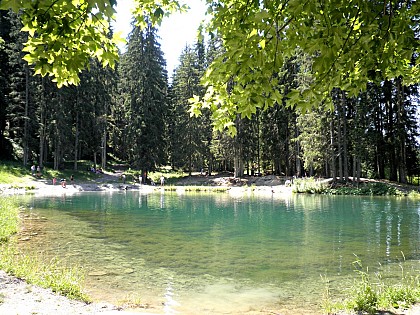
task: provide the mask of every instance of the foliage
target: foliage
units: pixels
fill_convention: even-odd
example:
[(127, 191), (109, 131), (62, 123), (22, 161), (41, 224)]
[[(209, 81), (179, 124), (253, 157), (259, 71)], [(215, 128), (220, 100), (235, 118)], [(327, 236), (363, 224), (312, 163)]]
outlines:
[[(366, 91), (354, 97), (343, 89), (335, 88), (331, 94), (334, 109), (326, 113), (323, 107), (306, 113), (287, 106), (287, 96), (293, 90), (308, 90), (313, 82), (313, 59), (317, 54), (309, 54), (303, 49), (293, 49), (290, 56), (277, 54), (280, 61), (278, 67), (245, 68), (259, 62), (257, 56), (269, 65), (269, 46), (278, 39), (266, 40), (260, 55), (247, 56), (245, 52), (253, 47), (243, 47), (242, 43), (229, 49), (240, 49), (242, 53), (235, 56), (240, 71), (238, 77), (234, 71), (236, 66), (224, 69), (233, 71), (225, 78), (227, 95), (231, 97), (242, 88), (241, 98), (249, 97), (252, 102), (241, 102), (252, 114), (234, 113), (239, 107), (232, 109), (233, 115), (221, 113), (222, 119), (234, 119), (233, 129), (237, 128), (237, 136), (233, 138), (223, 131), (213, 131), (209, 108), (203, 108), (201, 117), (191, 117), (188, 100), (192, 95), (203, 96), (205, 91), (199, 79), (212, 63), (223, 59), (223, 66), (233, 61), (222, 58), (228, 53), (226, 43), (231, 43), (225, 32), (213, 33), (208, 42), (200, 41), (193, 47), (186, 47), (180, 59), (180, 65), (174, 73), (171, 87), (168, 83), (165, 62), (154, 27), (149, 24), (143, 29), (133, 25), (126, 52), (122, 55), (117, 71), (104, 70), (96, 59), (88, 61), (90, 70), (79, 73), (80, 85), (59, 88), (47, 77), (32, 76), (33, 72), (22, 60), (21, 48), (26, 37), (21, 32), (20, 17), (9, 11), (0, 11), (0, 35), (6, 41), (0, 53), (0, 156), (22, 160), (24, 165), (36, 164), (44, 167), (43, 178), (68, 177), (79, 168), (86, 169), (80, 160), (90, 160), (92, 165), (100, 165), (104, 169), (113, 159), (144, 174), (165, 165), (191, 172), (203, 170), (209, 173), (227, 170), (239, 177), (253, 172), (287, 176), (315, 175), (349, 182), (349, 177), (387, 179), (403, 183), (417, 178), (420, 157), (419, 152), (418, 85), (406, 86), (403, 77), (391, 79), (378, 76), (374, 83), (368, 83)], [(232, 9), (243, 8), (238, 17), (249, 9), (256, 21), (261, 18), (261, 12), (268, 11), (268, 16), (279, 8), (264, 8), (275, 3), (288, 6), (281, 1), (261, 2), (260, 8), (242, 6), (240, 1), (234, 1)], [(265, 89), (265, 80), (253, 81), (258, 76), (270, 76), (275, 82), (275, 89), (269, 93), (281, 95), (271, 106), (259, 106), (259, 101), (271, 102), (272, 95), (253, 89)], [(239, 30), (232, 30), (233, 37), (259, 24), (247, 15)], [(267, 26), (268, 31), (252, 34), (250, 41), (268, 36), (273, 26)], [(334, 187), (329, 193), (353, 193), (349, 188)], [(309, 19), (306, 23), (317, 31), (317, 22)], [(87, 180), (94, 179), (94, 174), (86, 173)], [(85, 178), (85, 173), (73, 174), (78, 178)], [(246, 85), (237, 84), (237, 79), (246, 81)], [(379, 187), (372, 187), (373, 194), (379, 192)], [(326, 1), (327, 10), (332, 2)], [(413, 56), (413, 68), (417, 60)]]
[(193, 47), (186, 46), (179, 59), (181, 64), (174, 71), (171, 93), (171, 103), (172, 107), (170, 115), (169, 128), (170, 155), (171, 165), (175, 168), (179, 168), (188, 170), (190, 175), (194, 170), (198, 170), (208, 165), (209, 161), (211, 134), (211, 123), (209, 117), (206, 113), (199, 117), (190, 117), (189, 110), (189, 99), (195, 94), (200, 94), (202, 89), (199, 83), (201, 77), (205, 66), (203, 53), (204, 47), (203, 42), (199, 42)]
[(375, 273), (375, 283), (372, 279), (368, 269), (364, 271), (360, 260), (358, 259), (354, 262), (355, 268), (355, 272), (358, 276), (358, 279), (354, 279), (354, 283), (350, 288), (346, 290), (347, 294), (345, 300), (336, 302), (332, 302), (329, 293), (328, 282), (326, 289), (327, 294), (324, 296), (323, 309), (329, 314), (342, 310), (346, 310), (376, 314), (380, 311), (392, 311), (396, 309), (406, 309), (420, 301), (420, 279), (418, 275), (414, 276), (405, 271), (400, 264), (401, 272), (401, 278), (396, 282), (389, 279), (385, 281), (383, 273)]
[(137, 293), (131, 293), (126, 296), (126, 297), (119, 301), (118, 300), (118, 305), (122, 307), (123, 308), (135, 308), (142, 307), (142, 302), (141, 304), (142, 299), (140, 295)]
[[(419, 65), (412, 57), (418, 53), (419, 44), (417, 39), (419, 8), (411, 1), (407, 2), (399, 1), (395, 4), (356, 0), (344, 2), (340, 0), (318, 1), (246, 1), (226, 0), (212, 1), (208, 0), (212, 15), (209, 29), (222, 38), (225, 52), (212, 63), (203, 79), (206, 89), (206, 95), (201, 100), (197, 97), (193, 99), (193, 112), (198, 115), (201, 108), (211, 108), (216, 129), (228, 129), (231, 134), (236, 133), (234, 122), (237, 114), (249, 118), (259, 108), (265, 108), (281, 103), (286, 96), (288, 106), (294, 106), (300, 111), (308, 111), (314, 106), (332, 109), (331, 91), (337, 87), (355, 97), (371, 81), (401, 77), (407, 85), (418, 82)], [(294, 55), (299, 48), (311, 61), (307, 83), (292, 90), (285, 96), (278, 92), (279, 80), (277, 73), (287, 59)]]
[(16, 201), (11, 197), (2, 197), (0, 200), (0, 243), (7, 241), (11, 235), (15, 234), (18, 230), (19, 216), (18, 218), (19, 210), (18, 205)]
[[(390, 183), (378, 182), (363, 182), (357, 183), (333, 182), (327, 183), (327, 182), (311, 177), (310, 178), (294, 179), (293, 191), (297, 193), (308, 193), (340, 195), (359, 195), (388, 196), (403, 196), (408, 194), (400, 190)], [(415, 197), (417, 194), (413, 191), (410, 195)]]
[(367, 272), (357, 271), (360, 275), (360, 280), (355, 282), (349, 293), (350, 296), (347, 302), (348, 308), (358, 311), (369, 312), (367, 313), (372, 314), (376, 311), (378, 304), (378, 294), (375, 290), (371, 282), (369, 274)]
[(408, 197), (415, 199), (419, 199), (420, 201), (420, 191), (417, 191), (417, 192), (413, 190), (414, 191), (410, 191), (410, 194), (409, 192)]
[(327, 190), (328, 184), (322, 182), (313, 177), (309, 177), (311, 178), (294, 179), (293, 186), (293, 192), (298, 193), (309, 193), (313, 194), (315, 193), (320, 194), (318, 193), (323, 193)]
[(27, 53), (24, 58), (29, 64), (34, 64), (35, 74), (52, 76), (59, 87), (69, 84), (75, 84), (79, 83), (78, 75), (81, 69), (86, 67), (90, 58), (95, 56), (104, 66), (109, 65), (113, 67), (118, 56), (116, 45), (119, 37), (109, 38), (109, 18), (115, 13), (110, 1), (53, 1), (44, 0), (35, 2), (21, 1), (2, 1), (0, 9), (12, 9), (17, 13), (20, 9), (24, 12), (21, 16), (23, 26), (22, 30), (29, 34), (24, 50)]
[(360, 183), (357, 185), (354, 184), (350, 186), (348, 185), (339, 186), (335, 188), (331, 188), (327, 189), (324, 193), (328, 194), (347, 195), (385, 195), (400, 196), (405, 194), (393, 186), (385, 183), (377, 182), (368, 182), (366, 183)]
[[(250, 118), (258, 108), (265, 108), (281, 103), (286, 96), (278, 91), (279, 81), (278, 72), (288, 58), (292, 57), (298, 49), (311, 61), (305, 84), (295, 88), (287, 93), (287, 103), (305, 112), (314, 105), (332, 108), (331, 90), (338, 87), (355, 97), (369, 82), (400, 77), (408, 85), (419, 81), (419, 63), (413, 58), (418, 52), (419, 44), (417, 40), (419, 9), (414, 1), (381, 2), (352, 0), (344, 3), (340, 0), (318, 1), (265, 1), (207, 0), (211, 19), (207, 30), (223, 39), (224, 52), (214, 59), (204, 78), (207, 93), (203, 99), (195, 98), (192, 112), (197, 115), (203, 107), (212, 109), (216, 129), (227, 128), (233, 135), (236, 131), (234, 123), (237, 114)], [(87, 66), (89, 58), (95, 57), (104, 65), (114, 66), (118, 56), (116, 45), (119, 36), (109, 36), (109, 21), (113, 19), (115, 0), (75, 1), (59, 1), (43, 0), (34, 2), (9, 0), (3, 0), (0, 9), (22, 10), (23, 31), (29, 34), (24, 50), (27, 54), (25, 58), (29, 63), (34, 64), (36, 73), (53, 76), (59, 86), (79, 82), (78, 72)], [(175, 11), (182, 11), (187, 8), (175, 0), (136, 0), (134, 12), (138, 26), (144, 29), (150, 24), (159, 24), (163, 17)]]
[[(322, 170), (324, 162), (328, 153), (328, 137), (325, 136), (325, 131), (329, 132), (325, 125), (326, 123), (325, 113), (321, 113), (314, 111), (313, 112), (298, 116), (297, 122), (300, 132), (299, 136), (294, 141), (298, 141), (302, 149), (301, 157), (306, 167), (310, 172), (314, 171), (318, 173)], [(311, 177), (314, 174), (310, 174)]]
[[(76, 84), (80, 83), (79, 72), (88, 66), (90, 58), (95, 58), (104, 66), (114, 67), (118, 57), (117, 44), (122, 41), (119, 34), (110, 35), (110, 21), (114, 18), (116, 1), (103, 0), (89, 1), (84, 0), (70, 1), (58, 1), (44, 0), (33, 2), (27, 1), (3, 0), (0, 5), (0, 9), (11, 9), (16, 12), (22, 11), (21, 18), (23, 25), (22, 31), (28, 32), (28, 39), (23, 50), (26, 54), (24, 58), (29, 64), (34, 64), (35, 74), (52, 76), (59, 87), (70, 84)], [(159, 23), (165, 15), (171, 12), (185, 10), (185, 6), (181, 6), (176, 0), (168, 0), (157, 3), (153, 1), (141, 1), (137, 0), (135, 13), (140, 26), (145, 27), (148, 22)]]
[(118, 141), (125, 152), (125, 158), (130, 164), (145, 173), (152, 171), (163, 164), (167, 158), (166, 153), (166, 131), (167, 127), (165, 120), (168, 111), (167, 96), (168, 83), (163, 54), (157, 41), (156, 29), (150, 25), (142, 31), (139, 27), (133, 27), (127, 51), (122, 58), (120, 70), (120, 81), (121, 99), (118, 105), (123, 110), (120, 129), (122, 136)]

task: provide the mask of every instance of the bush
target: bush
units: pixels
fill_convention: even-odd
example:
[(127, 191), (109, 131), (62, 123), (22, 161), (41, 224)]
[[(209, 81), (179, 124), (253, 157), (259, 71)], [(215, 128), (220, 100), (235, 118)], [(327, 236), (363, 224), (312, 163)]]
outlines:
[(356, 281), (350, 291), (350, 297), (348, 303), (349, 308), (357, 311), (366, 312), (370, 314), (374, 314), (376, 312), (378, 304), (378, 295), (374, 288), (372, 284), (368, 273), (359, 271), (361, 278), (359, 281)]
[[(363, 272), (361, 262), (358, 260), (353, 263), (356, 267), (355, 271), (359, 277), (354, 280), (352, 287), (347, 290), (347, 297), (344, 301), (332, 302), (329, 294), (324, 296), (323, 309), (328, 314), (344, 311), (354, 311), (363, 313), (376, 314), (385, 311), (392, 312), (397, 308), (408, 308), (420, 301), (420, 283), (418, 274), (411, 276), (403, 270), (402, 265), (400, 267), (402, 271), (402, 275), (398, 282), (384, 281), (381, 273), (376, 273), (376, 282), (372, 282), (370, 276), (368, 269)], [(329, 287), (326, 291), (329, 292)]]

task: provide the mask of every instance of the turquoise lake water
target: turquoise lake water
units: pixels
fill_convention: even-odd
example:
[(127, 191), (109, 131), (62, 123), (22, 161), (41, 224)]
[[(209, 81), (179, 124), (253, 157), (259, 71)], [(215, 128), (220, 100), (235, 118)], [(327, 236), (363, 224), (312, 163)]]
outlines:
[(162, 314), (244, 314), (262, 310), (293, 314), (315, 314), (320, 312), (320, 303), (326, 286), (325, 279), (329, 280), (333, 294), (341, 295), (340, 287), (348, 286), (356, 275), (352, 263), (358, 257), (369, 270), (398, 275), (401, 271), (400, 263), (406, 271), (417, 272), (420, 268), (420, 201), (404, 198), (297, 195), (272, 198), (247, 196), (233, 198), (227, 194), (192, 194), (160, 193), (146, 194), (136, 191), (108, 193), (83, 193), (69, 196), (49, 197), (30, 197), (25, 201), (31, 214), (43, 220), (28, 220), (26, 224), (36, 226), (38, 235), (25, 243), (30, 250), (42, 252), (44, 256), (59, 256), (64, 261), (81, 266), (87, 272), (87, 289), (94, 298), (117, 302), (129, 297), (138, 297), (155, 312)]

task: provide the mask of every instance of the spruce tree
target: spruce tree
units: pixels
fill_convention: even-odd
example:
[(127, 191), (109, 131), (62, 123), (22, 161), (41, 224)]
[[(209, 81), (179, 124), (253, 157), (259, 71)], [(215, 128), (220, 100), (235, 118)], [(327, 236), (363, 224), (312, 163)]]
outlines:
[(179, 168), (187, 170), (191, 176), (193, 169), (201, 169), (205, 163), (205, 157), (207, 154), (209, 131), (205, 122), (205, 117), (190, 117), (189, 111), (189, 99), (196, 95), (201, 93), (201, 88), (199, 84), (200, 74), (200, 50), (186, 46), (180, 57), (180, 64), (174, 72), (172, 88), (173, 97), (172, 102), (173, 106), (172, 115), (171, 145), (172, 149), (172, 160), (175, 168)]
[(125, 113), (124, 120), (127, 124), (123, 132), (123, 139), (129, 140), (123, 144), (126, 148), (127, 157), (131, 165), (142, 170), (143, 176), (147, 177), (148, 172), (166, 163), (167, 147), (165, 140), (166, 136), (167, 100), (168, 87), (166, 65), (161, 49), (156, 37), (156, 29), (150, 26), (144, 32), (135, 26), (130, 36), (127, 51), (122, 57), (120, 69), (120, 85), (124, 84), (122, 95), (122, 103)]

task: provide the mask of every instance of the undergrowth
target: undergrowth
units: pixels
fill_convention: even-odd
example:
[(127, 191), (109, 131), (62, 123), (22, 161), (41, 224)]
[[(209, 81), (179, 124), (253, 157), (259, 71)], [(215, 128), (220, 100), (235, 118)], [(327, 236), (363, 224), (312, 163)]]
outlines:
[[(321, 194), (338, 195), (363, 195), (386, 196), (403, 196), (408, 195), (394, 186), (385, 183), (377, 182), (363, 182), (358, 184), (354, 183), (327, 183), (311, 178), (299, 179), (294, 180), (294, 192), (299, 193)], [(413, 196), (419, 194), (414, 192), (410, 194)]]
[(420, 281), (418, 273), (412, 275), (404, 270), (402, 264), (399, 265), (401, 269), (401, 276), (398, 281), (391, 281), (389, 276), (386, 281), (383, 273), (377, 273), (371, 274), (368, 268), (364, 271), (360, 260), (358, 259), (354, 262), (355, 268), (355, 272), (357, 276), (354, 280), (353, 285), (349, 288), (344, 290), (346, 293), (346, 299), (338, 301), (333, 301), (330, 293), (329, 282), (325, 280), (325, 287), (322, 304), (322, 307), (325, 314), (334, 314), (343, 312), (350, 313), (377, 314), (383, 312), (395, 313), (395, 310), (404, 310), (409, 308), (414, 304), (420, 301)]

